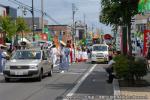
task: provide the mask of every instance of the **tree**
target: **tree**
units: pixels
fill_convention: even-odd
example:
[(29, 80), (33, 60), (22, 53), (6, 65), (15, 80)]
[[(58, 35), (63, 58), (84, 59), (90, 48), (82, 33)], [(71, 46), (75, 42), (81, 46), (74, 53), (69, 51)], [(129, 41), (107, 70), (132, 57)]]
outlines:
[(11, 20), (12, 19), (8, 16), (0, 16), (0, 22), (1, 24), (0, 25), (1, 29), (4, 34), (4, 41), (6, 41), (6, 37), (9, 39), (11, 39), (14, 34), (15, 34), (16, 30), (15, 21)]
[(7, 37), (10, 41), (15, 34), (16, 36), (16, 33), (22, 33), (23, 35), (23, 31), (29, 31), (29, 28), (25, 22), (25, 20), (23, 18), (19, 17), (15, 20), (17, 21), (13, 20), (12, 20), (10, 16), (0, 16), (0, 28), (1, 30), (4, 34), (4, 40), (5, 42)]
[(23, 40), (23, 32), (27, 32), (30, 31), (28, 26), (27, 25), (25, 21), (22, 17), (18, 17), (16, 20), (16, 28), (17, 26), (16, 34), (15, 45), (17, 45), (18, 41), (18, 34), (21, 33), (21, 37)]
[(16, 32), (18, 33), (22, 33), (23, 35), (23, 31), (27, 31), (25, 32), (30, 31), (28, 26), (27, 25), (25, 21), (22, 17), (18, 17), (16, 20), (16, 25), (17, 29)]
[(138, 0), (101, 0), (101, 4), (102, 10), (99, 17), (101, 23), (108, 25), (115, 26), (113, 25), (118, 26), (124, 26), (128, 27), (128, 33), (127, 31), (128, 35), (127, 35), (128, 37), (129, 53), (130, 54), (132, 54), (131, 38), (130, 36), (131, 32), (131, 18), (138, 13), (137, 9), (138, 5)]
[(27, 24), (23, 18), (22, 17), (18, 17), (16, 21), (17, 31), (16, 30), (17, 33), (25, 31), (28, 32), (26, 31), (30, 31), (28, 26), (27, 25)]

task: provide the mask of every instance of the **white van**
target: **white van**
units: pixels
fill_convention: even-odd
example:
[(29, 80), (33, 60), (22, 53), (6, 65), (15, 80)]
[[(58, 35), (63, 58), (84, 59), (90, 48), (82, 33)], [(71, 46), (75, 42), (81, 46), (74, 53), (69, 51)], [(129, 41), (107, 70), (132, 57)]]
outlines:
[(94, 62), (108, 62), (109, 60), (109, 46), (105, 44), (94, 44), (92, 47), (92, 52), (91, 56), (92, 55), (91, 60), (92, 64)]

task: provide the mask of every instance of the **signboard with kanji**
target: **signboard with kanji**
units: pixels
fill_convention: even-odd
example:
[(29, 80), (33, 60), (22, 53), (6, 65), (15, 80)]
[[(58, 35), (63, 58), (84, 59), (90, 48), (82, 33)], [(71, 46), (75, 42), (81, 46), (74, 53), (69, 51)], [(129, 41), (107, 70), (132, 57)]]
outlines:
[(150, 30), (145, 30), (144, 33), (144, 42), (143, 55), (146, 56), (148, 51), (148, 47), (150, 46)]

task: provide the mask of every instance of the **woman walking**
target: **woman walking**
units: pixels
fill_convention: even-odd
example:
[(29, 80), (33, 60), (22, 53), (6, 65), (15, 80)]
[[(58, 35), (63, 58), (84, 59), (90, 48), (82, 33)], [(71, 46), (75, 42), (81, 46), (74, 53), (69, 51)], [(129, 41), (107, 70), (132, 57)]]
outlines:
[(63, 74), (66, 69), (68, 72), (69, 66), (69, 56), (70, 52), (69, 47), (68, 49), (64, 43), (61, 44), (61, 49), (60, 54), (61, 52), (60, 57), (60, 65), (59, 69), (61, 70), (61, 74), (62, 72)]

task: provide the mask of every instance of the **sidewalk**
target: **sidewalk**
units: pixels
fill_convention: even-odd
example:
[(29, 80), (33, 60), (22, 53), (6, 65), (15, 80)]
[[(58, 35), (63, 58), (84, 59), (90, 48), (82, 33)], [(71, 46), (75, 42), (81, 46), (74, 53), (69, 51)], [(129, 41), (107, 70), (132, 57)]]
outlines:
[[(119, 95), (123, 98), (121, 99), (114, 99), (117, 100), (150, 100), (150, 86), (146, 86), (144, 87), (119, 87), (119, 91), (120, 90), (118, 94), (116, 95)], [(149, 71), (147, 75), (142, 78), (144, 79), (148, 82), (150, 83), (150, 69), (149, 67)], [(150, 66), (150, 62), (149, 60), (149, 64)]]

